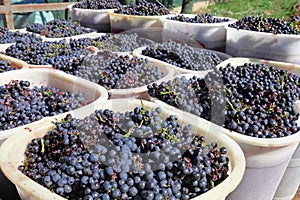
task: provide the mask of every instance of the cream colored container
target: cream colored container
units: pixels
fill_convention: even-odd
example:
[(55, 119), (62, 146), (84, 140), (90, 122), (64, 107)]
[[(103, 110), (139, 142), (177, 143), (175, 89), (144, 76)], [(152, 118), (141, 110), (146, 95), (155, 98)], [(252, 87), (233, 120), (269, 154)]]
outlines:
[(298, 143), (298, 146), (292, 157), (286, 170), (277, 189), (275, 194), (273, 198), (273, 200), (289, 200), (293, 199), (293, 198), (297, 192), (298, 188), (300, 184), (300, 146)]
[(226, 44), (226, 53), (227, 53), (235, 57), (250, 57), (255, 58), (275, 60), (285, 62), (300, 64), (300, 35), (277, 34), (277, 35), (269, 33), (251, 31), (243, 30), (239, 30), (226, 26), (227, 33)]
[[(291, 158), (300, 141), (300, 132), (288, 137), (272, 139), (266, 139), (250, 138), (247, 136), (243, 135), (224, 129), (224, 133), (227, 134), (240, 144), (246, 156), (246, 163), (247, 169), (243, 180), (236, 190), (227, 198), (230, 199), (250, 199), (272, 199), (281, 180), (284, 175)], [(220, 64), (219, 66), (226, 66), (227, 63), (230, 63), (234, 66), (241, 65), (245, 63), (258, 63), (276, 67), (276, 68), (285, 70), (300, 75), (300, 66), (294, 64), (265, 60), (241, 58), (231, 58)], [(284, 188), (288, 187), (297, 188), (299, 184), (293, 182), (288, 185), (283, 186)], [(257, 146), (254, 149), (251, 145)], [(245, 191), (249, 192), (247, 196)], [(298, 119), (298, 125), (300, 122)]]
[[(94, 38), (101, 37), (105, 35), (105, 33), (101, 33), (91, 32), (93, 33), (89, 33), (75, 36), (62, 38), (47, 38), (43, 36), (41, 36), (43, 40), (44, 41), (53, 42), (62, 40), (66, 40), (67, 43), (72, 39), (90, 38)], [(28, 63), (27, 62), (28, 68), (33, 68), (31, 69), (38, 68), (44, 68), (51, 69), (53, 68), (52, 65), (39, 65)], [(22, 61), (19, 59), (15, 58), (14, 59)], [(23, 62), (25, 62), (24, 60)]]
[[(174, 14), (167, 17), (163, 19), (163, 28), (166, 29), (176, 32), (178, 32), (186, 35), (190, 38), (196, 41), (201, 44), (204, 48), (209, 49), (211, 49), (219, 51), (225, 51), (226, 37), (226, 31), (225, 26), (232, 23), (236, 22), (238, 20), (231, 18), (226, 18), (230, 20), (228, 22), (216, 23), (192, 23), (177, 21), (169, 19), (168, 18), (174, 17), (178, 15), (178, 14)], [(194, 14), (179, 14), (185, 17), (193, 18), (198, 15)], [(215, 18), (223, 19), (225, 17), (221, 17), (215, 16)]]
[(68, 6), (70, 13), (70, 15), (72, 20), (79, 23), (83, 26), (85, 27), (92, 28), (100, 32), (110, 32), (111, 28), (110, 27), (110, 21), (108, 11), (114, 12), (115, 9), (101, 9), (97, 10), (91, 9), (73, 8), (74, 3)]
[[(294, 197), (297, 192), (298, 188), (300, 184), (300, 144), (298, 144), (298, 146), (292, 157), (286, 170), (276, 191), (275, 196), (274, 194), (273, 200), (290, 200)], [(300, 102), (297, 102), (297, 107), (300, 108)]]
[[(4, 142), (0, 149), (0, 166), (2, 171), (9, 180), (15, 184), (22, 199), (30, 200), (59, 199), (63, 200), (64, 199), (30, 179), (17, 169), (24, 159), (24, 153), (28, 143), (34, 138), (41, 137), (54, 127), (49, 121), (43, 123), (41, 127), (37, 127), (29, 134), (26, 132), (22, 131), (14, 135)], [(228, 177), (221, 183), (207, 192), (193, 199), (194, 200), (218, 200), (225, 199), (227, 195), (237, 187), (243, 176), (245, 168), (245, 159), (242, 151), (238, 145), (234, 141), (224, 134), (220, 134), (218, 131), (218, 127), (210, 127), (212, 131), (208, 132), (206, 129), (207, 124), (198, 123), (197, 121), (192, 121), (180, 112), (176, 112), (170, 111), (163, 107), (163, 115), (168, 116), (171, 114), (176, 114), (179, 118), (179, 122), (182, 124), (192, 124), (194, 132), (202, 133), (205, 137), (207, 143), (217, 140), (219, 147), (223, 146), (227, 147), (230, 167), (229, 177)], [(115, 99), (108, 101), (105, 107), (110, 108), (115, 111), (119, 111), (123, 112), (141, 105), (139, 100), (129, 99)], [(146, 108), (155, 109), (158, 105), (147, 101), (143, 101)], [(74, 116), (78, 118), (83, 118), (84, 116), (75, 114)], [(100, 109), (100, 107), (95, 107), (95, 109)], [(18, 149), (14, 147), (18, 145)]]
[[(103, 104), (108, 98), (108, 94), (106, 90), (102, 87), (96, 84), (86, 80), (69, 75), (63, 72), (57, 70), (37, 69), (26, 69), (20, 70), (12, 71), (0, 74), (0, 85), (8, 83), (12, 80), (26, 80), (31, 83), (31, 87), (36, 86), (40, 86), (44, 85), (54, 87), (64, 91), (77, 92), (81, 92), (89, 103), (89, 104), (80, 108), (74, 110), (73, 113), (86, 115), (94, 110), (94, 108)], [(60, 115), (45, 117), (38, 121), (25, 125), (8, 130), (0, 131), (0, 144), (7, 138), (12, 135), (21, 131), (25, 132), (29, 132), (33, 129), (41, 126), (42, 121), (50, 121), (60, 116), (65, 116), (65, 114), (58, 114)]]
[[(133, 52), (133, 56), (134, 55), (141, 58), (146, 58), (150, 61), (154, 60), (158, 63), (161, 63), (174, 69), (175, 73), (175, 75), (183, 74), (194, 73), (199, 74), (203, 76), (207, 74), (209, 72), (213, 70), (208, 70), (196, 71), (180, 68), (176, 66), (169, 64), (163, 61), (146, 56), (143, 55), (142, 52), (146, 47), (142, 47), (137, 49), (136, 48)], [(227, 54), (221, 52), (213, 51), (214, 50), (200, 49), (204, 51), (209, 51), (217, 54), (222, 60), (226, 60), (230, 58), (231, 58), (231, 56)]]
[[(281, 180), (286, 170), (292, 156), (300, 141), (300, 132), (298, 132), (294, 135), (282, 138), (268, 139), (256, 138), (240, 134), (223, 128), (222, 132), (229, 136), (239, 144), (243, 150), (246, 158), (246, 171), (243, 179), (239, 186), (225, 199), (230, 200), (251, 200), (255, 199), (264, 200), (268, 200), (272, 199)], [(245, 58), (231, 58), (216, 66), (218, 67), (222, 66), (225, 67), (229, 62), (234, 66), (242, 65), (245, 63), (258, 63), (273, 66), (280, 69), (287, 70), (293, 73), (300, 74), (300, 67), (294, 64), (273, 61)], [(178, 110), (178, 109), (163, 102), (155, 98), (151, 98), (151, 100), (171, 110)], [(180, 111), (190, 115), (190, 120), (207, 121), (184, 111)], [(299, 186), (293, 180), (287, 187), (295, 188)], [(188, 79), (193, 76), (193, 74), (186, 74), (180, 76), (187, 76)], [(194, 74), (194, 75), (202, 77), (201, 75)], [(300, 124), (300, 118), (297, 123)], [(297, 180), (295, 176), (295, 180)]]
[(112, 12), (108, 12), (110, 16), (110, 20), (111, 32), (113, 33), (117, 33), (122, 32), (128, 30), (140, 28), (147, 28), (154, 27), (163, 28), (163, 26), (162, 22), (163, 16), (146, 16), (130, 15), (120, 14)]

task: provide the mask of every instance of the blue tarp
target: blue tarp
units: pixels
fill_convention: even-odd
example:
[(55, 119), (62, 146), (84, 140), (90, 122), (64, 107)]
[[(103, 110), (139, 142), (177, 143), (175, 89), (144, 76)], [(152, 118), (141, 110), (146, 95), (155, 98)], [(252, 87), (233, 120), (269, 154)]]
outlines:
[[(14, 21), (14, 25), (16, 29), (23, 28), (29, 23), (40, 23), (44, 24), (54, 19), (54, 17), (51, 11), (38, 11), (40, 12), (24, 13), (19, 13), (13, 14)], [(45, 1), (43, 0), (11, 0), (11, 4), (28, 4), (45, 3)], [(1, 24), (3, 27), (3, 22), (1, 17)]]

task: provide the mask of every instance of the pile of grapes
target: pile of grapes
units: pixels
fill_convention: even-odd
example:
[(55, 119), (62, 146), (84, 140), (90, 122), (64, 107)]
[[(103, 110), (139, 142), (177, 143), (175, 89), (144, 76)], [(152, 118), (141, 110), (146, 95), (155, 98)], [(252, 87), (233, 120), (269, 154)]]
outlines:
[(170, 14), (169, 10), (160, 4), (159, 4), (156, 2), (149, 2), (145, 0), (136, 0), (133, 4), (133, 2), (130, 4), (124, 7), (119, 8), (113, 12), (120, 14), (132, 15), (145, 16), (157, 16)]
[(57, 88), (46, 86), (42, 86), (40, 87), (36, 86), (32, 88), (30, 86), (30, 82), (21, 80), (15, 80), (0, 86), (0, 130), (6, 130), (10, 129), (30, 123), (41, 119), (47, 116), (52, 116), (72, 110), (83, 106), (87, 104), (87, 102), (84, 98), (82, 93), (78, 92), (74, 93), (61, 90)]
[(100, 49), (108, 49), (112, 51), (119, 52), (129, 52), (140, 47), (141, 47), (154, 43), (153, 41), (140, 37), (135, 33), (127, 34), (129, 33), (121, 33), (119, 34), (107, 34), (103, 37), (102, 41), (94, 42), (94, 46)]
[(223, 61), (218, 55), (211, 51), (207, 50), (203, 50), (198, 48), (194, 48), (190, 46), (181, 44), (170, 40), (161, 44), (157, 43), (151, 46), (147, 46), (142, 52), (143, 55), (157, 59), (163, 61), (180, 68), (185, 69), (196, 71), (207, 70), (213, 69), (217, 65)]
[(293, 17), (287, 20), (275, 18), (266, 18), (258, 16), (247, 16), (232, 24), (227, 25), (233, 28), (246, 30), (253, 31), (270, 33), (277, 34), (293, 34), (298, 35), (300, 34), (300, 30), (299, 26), (300, 22), (299, 16)]
[[(172, 81), (164, 82), (158, 85), (154, 84), (148, 86), (149, 95), (157, 98), (171, 105), (206, 119), (209, 120), (217, 120), (219, 123), (224, 117), (222, 125), (228, 129), (246, 135), (261, 138), (272, 138), (288, 136), (299, 131), (296, 121), (298, 120), (299, 114), (296, 108), (296, 101), (300, 94), (300, 77), (283, 70), (276, 69), (273, 67), (269, 67), (263, 64), (258, 64), (244, 63), (246, 64), (234, 67), (230, 65), (216, 69), (208, 74), (204, 79), (195, 77), (188, 79), (184, 77), (180, 78), (176, 78)], [(212, 109), (218, 109), (218, 115), (221, 119), (212, 119)], [(222, 105), (225, 109), (222, 113)]]
[(5, 72), (14, 70), (17, 68), (12, 67), (11, 62), (9, 61), (0, 59), (0, 73), (1, 73)]
[(0, 27), (0, 44), (14, 43), (18, 41), (22, 41), (27, 40), (28, 37), (29, 39), (29, 40), (37, 38), (36, 37), (36, 35), (32, 33), (22, 33), (18, 31), (11, 31), (7, 28)]
[(24, 165), (20, 165), (18, 169), (33, 180), (54, 192), (68, 199), (146, 199), (167, 199), (171, 200), (180, 199), (184, 200), (193, 198), (206, 192), (220, 183), (228, 177), (229, 159), (226, 155), (227, 147), (217, 147), (217, 143), (205, 144), (205, 138), (198, 134), (193, 135), (191, 125), (184, 126), (179, 123), (175, 114), (163, 119), (160, 107), (150, 111), (142, 105), (124, 113), (114, 112), (108, 109), (100, 110), (81, 120), (68, 115), (64, 120), (55, 123), (57, 128), (50, 131), (42, 138), (33, 139), (28, 145), (25, 153), (26, 157)]
[(69, 62), (69, 65), (54, 65), (54, 68), (61, 70), (65, 72), (88, 80), (99, 84), (107, 89), (125, 89), (139, 87), (147, 85), (160, 79), (164, 76), (164, 73), (159, 70), (156, 66), (149, 64), (147, 60), (135, 57), (131, 58), (128, 56), (120, 56), (117, 54), (110, 51), (100, 51), (96, 54), (87, 56), (83, 58), (80, 65), (76, 60), (76, 63)]
[(29, 24), (26, 26), (26, 30), (30, 32), (32, 32), (51, 38), (56, 38), (69, 37), (83, 34), (91, 32), (89, 29), (80, 26), (77, 22), (73, 22), (59, 19), (55, 19), (43, 25), (44, 24), (36, 23)]
[(177, 15), (173, 17), (168, 17), (167, 19), (183, 22), (194, 23), (222, 23), (227, 22), (230, 20), (227, 18), (217, 18), (208, 13), (204, 13), (206, 14), (198, 14), (194, 17), (189, 17), (182, 15)]
[(122, 4), (117, 0), (84, 0), (81, 2), (77, 3), (73, 5), (73, 8), (90, 9), (96, 10), (101, 9), (112, 9), (121, 8), (122, 6)]
[(80, 62), (81, 55), (85, 55), (90, 54), (86, 47), (92, 46), (95, 42), (103, 40), (101, 36), (97, 38), (89, 38), (71, 39), (68, 43), (66, 40), (52, 41), (44, 41), (40, 38), (34, 39), (30, 41), (22, 41), (18, 42), (14, 45), (10, 46), (6, 51), (6, 55), (14, 57), (24, 61), (30, 64), (39, 65), (59, 65), (59, 64), (67, 66), (70, 62), (74, 61)]

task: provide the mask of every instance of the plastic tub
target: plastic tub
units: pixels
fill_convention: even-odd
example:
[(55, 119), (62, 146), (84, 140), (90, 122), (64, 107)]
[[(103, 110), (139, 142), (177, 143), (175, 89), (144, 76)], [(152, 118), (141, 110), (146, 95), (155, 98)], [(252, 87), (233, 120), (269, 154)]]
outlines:
[[(177, 21), (165, 18), (164, 17), (163, 24), (163, 28), (166, 29), (179, 32), (184, 34), (188, 36), (192, 39), (200, 43), (204, 48), (216, 50), (225, 52), (226, 36), (226, 31), (225, 26), (232, 23), (236, 22), (238, 20), (231, 18), (226, 18), (230, 20), (228, 22), (216, 23), (192, 23)], [(186, 17), (193, 18), (198, 15), (192, 14), (180, 14)], [(174, 15), (168, 17), (174, 17), (178, 15), (179, 14), (176, 14)], [(217, 16), (214, 18), (225, 18), (223, 17), (217, 17)]]
[[(146, 56), (143, 55), (142, 52), (146, 47), (143, 47), (136, 49), (133, 51), (133, 55), (134, 55), (141, 58), (147, 58), (150, 62), (150, 60), (154, 60), (158, 63), (161, 63), (174, 69), (175, 73), (175, 75), (184, 74), (192, 73), (197, 74), (204, 76), (205, 75), (212, 70), (195, 71), (181, 68), (175, 66), (167, 63), (163, 61)], [(220, 52), (214, 51), (212, 50), (202, 49), (200, 50), (206, 51), (210, 51), (216, 53), (222, 60), (226, 60), (230, 58), (231, 58), (231, 56), (227, 54)]]
[[(12, 80), (28, 80), (31, 84), (31, 86), (40, 86), (45, 85), (58, 88), (64, 91), (77, 92), (79, 91), (83, 93), (85, 98), (90, 104), (74, 110), (72, 112), (80, 114), (84, 114), (91, 113), (94, 109), (95, 105), (96, 106), (102, 105), (108, 98), (108, 94), (106, 90), (102, 87), (94, 83), (87, 81), (83, 79), (72, 76), (60, 71), (55, 70), (37, 69), (26, 69), (22, 70), (12, 71), (0, 74), (0, 85), (6, 84)], [(65, 116), (65, 114), (58, 114), (60, 115), (45, 117), (39, 121), (36, 121), (32, 123), (14, 128), (9, 130), (0, 131), (0, 144), (7, 138), (12, 135), (19, 132), (23, 131), (28, 132), (36, 127), (40, 127), (42, 122), (45, 120), (50, 121), (60, 116)]]
[(274, 60), (292, 63), (300, 64), (300, 51), (296, 51), (300, 48), (300, 35), (275, 34), (259, 32), (243, 30), (239, 30), (226, 26), (227, 33), (226, 44), (226, 53), (227, 53), (235, 57), (250, 57), (257, 58)]
[(293, 199), (293, 198), (297, 192), (298, 188), (300, 184), (300, 146), (298, 143), (298, 146), (290, 161), (288, 166), (283, 176), (279, 185), (273, 198), (273, 200), (289, 200)]
[(128, 30), (139, 28), (143, 28), (156, 27), (161, 28), (163, 27), (162, 22), (162, 20), (163, 16), (144, 16), (130, 15), (120, 14), (112, 12), (108, 12), (110, 17), (110, 20), (111, 32), (116, 33), (117, 33)]
[[(273, 200), (290, 200), (294, 197), (297, 192), (298, 188), (300, 184), (300, 144), (298, 144), (298, 146), (292, 157), (286, 170), (283, 176), (275, 194), (273, 198)], [(300, 102), (298, 101), (296, 106), (300, 109)]]
[[(272, 139), (265, 139), (251, 138), (247, 136), (224, 129), (224, 132), (238, 142), (244, 151), (246, 158), (246, 172), (243, 180), (237, 188), (228, 198), (229, 199), (272, 199), (289, 163), (291, 158), (297, 147), (300, 140), (300, 132), (288, 137)], [(243, 58), (230, 58), (217, 66), (225, 66), (230, 62), (233, 66), (237, 65), (241, 65), (245, 63), (258, 63), (273, 66), (279, 69), (287, 70), (293, 73), (300, 75), (300, 66), (293, 64), (266, 60)], [(290, 179), (288, 185), (281, 185), (286, 189), (291, 187), (297, 190), (298, 185)], [(295, 180), (296, 175), (297, 171), (295, 169), (293, 176)], [(297, 123), (300, 124), (300, 118)], [(245, 191), (249, 192), (247, 196)], [(298, 106), (298, 111), (300, 110)]]
[[(59, 199), (64, 199), (30, 179), (17, 169), (24, 159), (24, 152), (28, 143), (34, 138), (41, 137), (54, 127), (49, 123), (43, 123), (43, 126), (42, 126), (33, 130), (31, 134), (27, 134), (24, 131), (20, 132), (18, 136), (14, 135), (7, 140), (0, 148), (0, 165), (3, 172), (8, 179), (15, 184), (22, 199), (30, 200)], [(221, 146), (226, 146), (228, 150), (227, 156), (230, 158), (230, 175), (223, 182), (207, 192), (193, 199), (194, 200), (216, 200), (225, 199), (227, 195), (237, 187), (243, 176), (245, 168), (245, 159), (242, 151), (238, 145), (231, 139), (227, 136), (216, 131), (208, 132), (204, 130), (205, 124), (200, 124), (196, 121), (192, 122), (193, 131), (202, 132), (205, 136), (206, 142), (217, 141), (214, 139), (218, 138), (217, 142)], [(108, 109), (112, 107), (114, 111), (125, 111), (140, 105), (140, 101), (131, 99), (117, 99), (113, 100), (109, 100), (106, 105)], [(179, 112), (175, 113), (164, 109), (163, 112), (166, 115), (174, 114), (178, 115), (180, 123), (190, 124), (191, 121)], [(143, 101), (145, 106), (152, 109), (158, 106), (152, 102)], [(78, 116), (74, 115), (76, 117), (81, 118), (85, 117), (82, 115)], [(14, 147), (18, 146), (18, 148)]]
[[(240, 134), (223, 128), (222, 132), (229, 136), (239, 144), (243, 150), (246, 158), (246, 171), (243, 179), (239, 186), (226, 198), (229, 200), (250, 200), (255, 199), (264, 200), (268, 200), (272, 199), (289, 163), (292, 156), (300, 141), (300, 132), (288, 137), (271, 139), (264, 139), (256, 138)], [(237, 65), (241, 65), (245, 63), (258, 63), (271, 65), (277, 68), (288, 70), (294, 73), (300, 74), (300, 66), (293, 64), (264, 60), (244, 58), (230, 58), (216, 67), (225, 66), (230, 62), (233, 66)], [(168, 107), (169, 110), (178, 110), (178, 109), (163, 102), (155, 98), (151, 98), (150, 100), (161, 105), (161, 106)], [(191, 121), (200, 120), (207, 121), (192, 114), (182, 111), (188, 115)], [(295, 188), (299, 186), (293, 180), (291, 184), (286, 186)], [(183, 75), (189, 77), (193, 76), (192, 74)], [(300, 118), (297, 123), (300, 124)], [(300, 112), (300, 107), (297, 108)], [(200, 75), (194, 74), (194, 75), (199, 76)]]
[(110, 25), (110, 21), (108, 11), (114, 12), (115, 9), (103, 9), (95, 10), (91, 9), (73, 8), (74, 3), (68, 6), (68, 8), (70, 12), (71, 19), (76, 22), (78, 22), (83, 26), (85, 27), (92, 28), (100, 32), (110, 32), (111, 29)]

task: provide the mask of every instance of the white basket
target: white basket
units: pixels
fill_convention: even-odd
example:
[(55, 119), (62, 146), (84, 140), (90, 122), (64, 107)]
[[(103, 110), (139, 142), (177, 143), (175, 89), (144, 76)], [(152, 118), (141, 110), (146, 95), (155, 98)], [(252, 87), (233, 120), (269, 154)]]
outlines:
[[(238, 200), (242, 199), (244, 200), (261, 199), (265, 200), (272, 199), (280, 182), (280, 181), (283, 176), (293, 154), (300, 141), (300, 132), (299, 132), (287, 137), (271, 139), (267, 138), (268, 139), (257, 138), (248, 136), (223, 128), (222, 132), (229, 136), (239, 144), (243, 150), (246, 158), (246, 171), (243, 179), (239, 186), (226, 198), (229, 200)], [(300, 67), (293, 64), (272, 61), (244, 58), (231, 58), (221, 63), (217, 67), (223, 66), (224, 67), (230, 62), (233, 66), (242, 65), (245, 63), (257, 63), (270, 65), (280, 69), (290, 70), (290, 72), (300, 74)], [(150, 100), (162, 106), (166, 107), (170, 110), (178, 110), (178, 109), (159, 100), (151, 97)], [(188, 115), (191, 121), (199, 120), (204, 121), (209, 124), (212, 123), (187, 112), (181, 111)], [(192, 76), (203, 77), (197, 74), (184, 74), (180, 76), (185, 76), (190, 79)], [(292, 184), (287, 187), (296, 187), (297, 185)], [(297, 123), (300, 124), (300, 118)]]
[[(20, 132), (18, 136), (16, 135), (12, 136), (4, 143), (0, 149), (0, 163), (1, 169), (7, 178), (15, 184), (22, 199), (30, 200), (59, 199), (65, 199), (45, 188), (29, 178), (18, 170), (18, 167), (24, 159), (24, 152), (29, 142), (34, 138), (41, 137), (47, 133), (47, 131), (53, 129), (53, 125), (49, 123), (43, 123), (43, 126), (33, 130), (31, 134), (27, 134), (26, 132)], [(194, 132), (202, 133), (205, 137), (207, 143), (217, 140), (219, 146), (226, 146), (228, 151), (227, 155), (230, 159), (229, 163), (230, 167), (229, 176), (222, 182), (207, 192), (193, 199), (194, 200), (218, 200), (225, 199), (227, 195), (237, 187), (243, 176), (245, 168), (245, 159), (241, 149), (234, 141), (227, 136), (219, 133), (217, 129), (211, 129), (216, 131), (209, 132), (203, 128), (207, 124), (202, 124), (187, 118), (179, 112), (168, 111), (167, 109), (163, 108), (163, 115), (166, 116), (173, 114), (178, 115), (180, 124), (192, 124)], [(140, 105), (140, 101), (132, 99), (114, 99), (107, 102), (106, 107), (115, 111), (126, 111)], [(143, 101), (146, 108), (155, 109), (158, 105), (147, 101)], [(79, 118), (83, 118), (83, 116), (76, 116), (76, 113), (74, 117)], [(18, 145), (18, 149), (14, 147)], [(94, 109), (101, 109), (99, 107)]]
[(100, 32), (110, 32), (110, 21), (108, 11), (112, 12), (116, 9), (97, 9), (99, 10), (91, 9), (75, 8), (73, 7), (74, 3), (68, 6), (70, 13), (70, 15), (72, 20), (79, 23), (83, 26), (85, 27), (92, 28)]
[(260, 32), (244, 30), (239, 30), (226, 26), (227, 31), (226, 46), (226, 53), (227, 53), (235, 57), (250, 57), (255, 58), (275, 60), (285, 62), (300, 64), (300, 35), (277, 34), (277, 35), (269, 33)]
[[(228, 22), (214, 23), (192, 23), (177, 21), (165, 18), (164, 17), (163, 24), (163, 28), (166, 29), (184, 34), (191, 38), (192, 39), (200, 43), (204, 48), (216, 50), (221, 51), (225, 51), (226, 37), (226, 31), (225, 26), (229, 24), (231, 24), (237, 21), (236, 19), (230, 18), (226, 18), (230, 20)], [(197, 15), (195, 14), (179, 14), (182, 15), (185, 17), (193, 18)], [(177, 16), (178, 14), (174, 14), (167, 17), (169, 18)], [(225, 18), (216, 16), (214, 17), (220, 19)]]
[(154, 27), (161, 28), (163, 27), (162, 22), (163, 16), (142, 16), (132, 15), (120, 14), (112, 12), (108, 12), (110, 16), (110, 20), (111, 32), (116, 33), (122, 32), (128, 30), (140, 28), (147, 28)]

